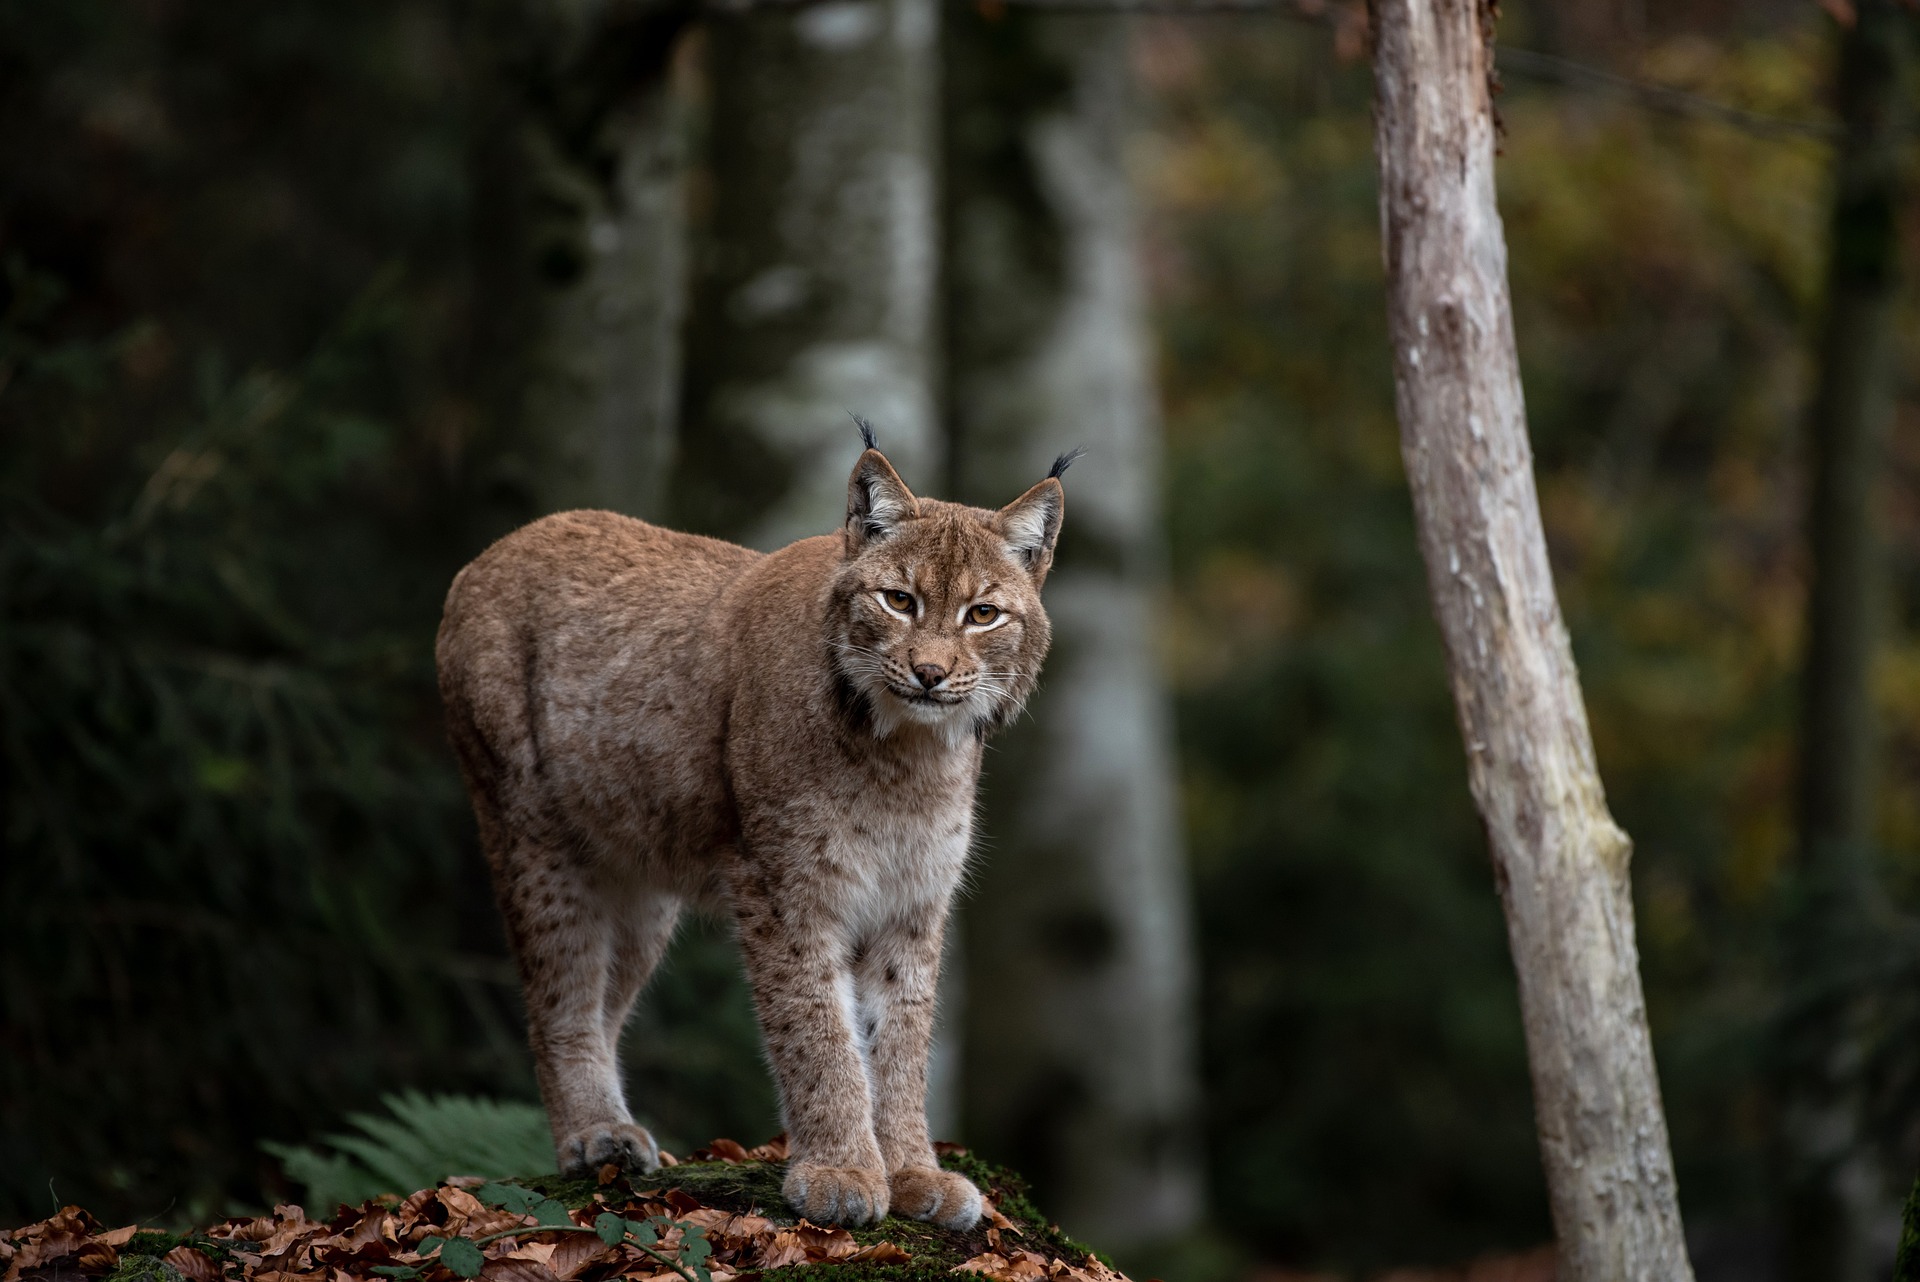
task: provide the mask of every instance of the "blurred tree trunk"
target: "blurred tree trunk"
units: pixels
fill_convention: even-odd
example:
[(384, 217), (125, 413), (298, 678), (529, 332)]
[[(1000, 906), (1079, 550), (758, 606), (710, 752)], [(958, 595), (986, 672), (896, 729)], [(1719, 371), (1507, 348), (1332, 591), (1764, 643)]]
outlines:
[(1390, 323), (1403, 451), (1435, 613), (1441, 625), (1474, 797), (1489, 836), (1516, 972), (1563, 1282), (1691, 1279), (1639, 977), (1629, 876), (1630, 842), (1608, 814), (1571, 649), (1554, 590), (1535, 489), (1507, 285), (1504, 235), (1495, 197), (1493, 120), (1489, 87), (1493, 17), (1488, 0), (1376, 0), (1376, 122)]
[(684, 122), (669, 76), (670, 55), (691, 7), (676, 0), (504, 0), (483, 10), (482, 28), (502, 72), (480, 163), (484, 287), (495, 396), (507, 409), (514, 439), (531, 463), (525, 485), (539, 510), (600, 506), (637, 515), (657, 515), (672, 443), (681, 362), (680, 329), (685, 291)]
[(710, 21), (710, 232), (696, 262), (682, 448), (672, 507), (682, 524), (765, 548), (837, 528), (843, 515), (846, 478), (858, 448), (850, 413), (871, 419), (889, 456), (913, 488), (934, 494), (941, 489), (932, 353), (936, 249), (934, 197), (936, 0), (833, 0), (823, 4), (717, 13)]
[[(1893, 0), (1861, 0), (1840, 41), (1835, 86), (1844, 133), (1836, 157), (1826, 308), (1819, 343), (1818, 383), (1810, 420), (1808, 540), (1811, 566), (1798, 773), (1799, 874), (1804, 893), (1789, 933), (1792, 972), (1804, 978), (1833, 963), (1871, 876), (1874, 729), (1870, 686), (1880, 568), (1874, 482), (1894, 398), (1894, 307), (1899, 282), (1898, 221), (1903, 192), (1902, 151), (1908, 136), (1911, 17)], [(1862, 1150), (1856, 1104), (1841, 1077), (1858, 1044), (1843, 1001), (1821, 1004), (1790, 1050), (1784, 1123), (1788, 1178), (1784, 1222), (1790, 1282), (1864, 1282), (1881, 1271), (1872, 1249), (1874, 1218), (1885, 1209), (1872, 1156)]]
[(1192, 954), (1169, 701), (1154, 655), (1164, 563), (1160, 523), (1160, 429), (1136, 223), (1123, 154), (1131, 93), (1125, 18), (1009, 11), (993, 21), (958, 3), (947, 8), (948, 347), (953, 466), (958, 498), (996, 506), (1035, 482), (1067, 446), (1090, 449), (1070, 479), (1068, 528), (1045, 594), (1056, 637), (1032, 717), (997, 741), (986, 772), (980, 889), (966, 908), (968, 1016), (963, 1084), (967, 1141), (1026, 1172), (1047, 1208), (1074, 1232), (1122, 1247), (1172, 1236), (1193, 1227), (1202, 1207)]

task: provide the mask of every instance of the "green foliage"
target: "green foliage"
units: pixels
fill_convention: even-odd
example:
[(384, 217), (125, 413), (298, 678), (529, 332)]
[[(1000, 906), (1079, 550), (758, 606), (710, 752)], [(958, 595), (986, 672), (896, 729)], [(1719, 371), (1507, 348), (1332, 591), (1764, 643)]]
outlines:
[[(534, 1218), (537, 1225), (510, 1229), (475, 1239), (426, 1236), (415, 1248), (421, 1256), (434, 1256), (459, 1278), (478, 1277), (486, 1262), (480, 1247), (503, 1238), (546, 1231), (592, 1232), (610, 1247), (625, 1240), (679, 1273), (686, 1282), (712, 1282), (707, 1262), (713, 1252), (702, 1228), (659, 1215), (636, 1221), (606, 1211), (597, 1216), (591, 1229), (573, 1224), (568, 1205), (528, 1188), (508, 1183), (488, 1183), (474, 1191), (479, 1200)], [(663, 1231), (678, 1228), (681, 1236), (673, 1257), (654, 1250)], [(419, 1278), (422, 1271), (409, 1265), (375, 1269), (380, 1273), (402, 1280)]]
[[(1212, 1190), (1220, 1222), (1263, 1257), (1349, 1269), (1445, 1260), (1548, 1238), (1516, 994), (1408, 511), (1386, 353), (1367, 66), (1332, 61), (1320, 32), (1179, 29), (1155, 36), (1156, 118), (1149, 146), (1169, 424), (1169, 521), (1176, 573), (1171, 638), (1200, 929)], [(1911, 1163), (1920, 1091), (1912, 1018), (1912, 928), (1882, 904), (1875, 925), (1830, 949), (1818, 972), (1782, 966), (1778, 935), (1791, 886), (1790, 776), (1799, 626), (1800, 440), (1826, 225), (1826, 149), (1542, 89), (1508, 78), (1499, 182), (1542, 508), (1611, 804), (1635, 843), (1640, 956), (1690, 1226), (1761, 1219), (1768, 1171), (1766, 1083), (1783, 1018), (1799, 1003), (1845, 999), (1868, 1035), (1861, 1094), (1876, 1111), (1864, 1128)], [(1641, 45), (1638, 72), (1786, 116), (1820, 117), (1828, 29), (1803, 23), (1704, 37), (1676, 15), (1672, 34)], [(1920, 523), (1896, 486), (1888, 532), (1900, 604), (1876, 685), (1889, 762), (1911, 763), (1920, 715)], [(1920, 773), (1884, 770), (1879, 830), (1894, 904), (1920, 890)], [(1903, 389), (1894, 474), (1913, 472), (1914, 388)], [(1903, 302), (1903, 361), (1920, 355), (1920, 307)], [(1902, 234), (1918, 262), (1920, 217)]]
[[(0, 905), (0, 1222), (36, 1219), (51, 1195), (120, 1219), (159, 1213), (195, 1220), (261, 1197), (277, 1177), (259, 1139), (294, 1138), (401, 1085), (524, 1096), (532, 1091), (516, 996), (462, 792), (440, 730), (431, 646), (447, 582), (491, 538), (530, 516), (524, 447), (492, 412), (498, 313), (473, 302), (489, 262), (476, 246), (471, 164), (488, 126), (462, 7), (443, 0), (298, 0), (152, 7), (125, 0), (67, 3), (0, 7), (0, 241), (0, 826)], [(670, 1143), (765, 1130), (774, 1110), (731, 944), (703, 927), (681, 945), (637, 1025), (627, 1055), (641, 1096), (690, 1128)]]
[(510, 1101), (409, 1091), (383, 1097), (390, 1116), (354, 1112), (346, 1119), (356, 1130), (324, 1136), (331, 1153), (309, 1145), (265, 1144), (265, 1149), (281, 1159), (287, 1178), (303, 1188), (304, 1205), (320, 1215), (341, 1204), (355, 1205), (383, 1193), (406, 1194), (456, 1175), (504, 1176), (544, 1169), (552, 1164), (552, 1142), (544, 1110), (534, 1105)]
[(1904, 1207), (1902, 1228), (1892, 1282), (1920, 1282), (1920, 1178), (1917, 1178), (1909, 1194)]
[[(22, 1207), (63, 1170), (131, 1187), (160, 1169), (196, 1172), (182, 1193), (199, 1205), (224, 1183), (256, 1188), (252, 1128), (414, 1073), (425, 1056), (451, 1060), (511, 1044), (498, 989), (459, 959), (461, 906), (484, 904), (483, 893), (436, 895), (449, 911), (422, 924), (407, 911), (466, 870), (460, 791), (430, 728), (432, 603), (418, 588), (442, 577), (431, 552), (414, 560), (374, 551), (397, 534), (380, 508), (404, 444), (391, 424), (361, 412), (355, 387), (392, 321), (377, 289), (296, 369), (232, 375), (203, 360), (192, 413), (107, 458), (62, 457), (89, 433), (127, 433), (106, 374), (131, 341), (51, 341), (33, 300), (58, 288), (16, 262), (14, 303), (0, 345), (11, 374), (6, 417), (39, 420), (35, 448), (11, 451), (0, 479), (0, 694), (9, 858), (0, 869), (0, 896), (11, 912), (0, 1001), (12, 1046), (0, 1060), (0, 1196)], [(75, 1116), (176, 1118), (181, 1128), (84, 1127), (75, 1150)], [(87, 491), (55, 506), (76, 467), (88, 477)], [(505, 1085), (466, 1058), (463, 1076)]]

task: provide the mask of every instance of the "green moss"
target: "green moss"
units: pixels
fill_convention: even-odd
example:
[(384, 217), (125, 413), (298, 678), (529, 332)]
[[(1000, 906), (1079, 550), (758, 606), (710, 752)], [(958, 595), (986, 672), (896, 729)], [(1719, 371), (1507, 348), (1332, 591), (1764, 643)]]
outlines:
[[(766, 1271), (783, 1274), (795, 1269), (830, 1270), (834, 1282), (927, 1282), (948, 1277), (953, 1267), (990, 1248), (985, 1222), (964, 1234), (918, 1221), (890, 1216), (879, 1225), (851, 1230), (853, 1238), (863, 1246), (890, 1241), (913, 1257), (906, 1263), (811, 1264)], [(782, 1193), (787, 1164), (779, 1162), (700, 1162), (670, 1167), (630, 1181), (638, 1191), (679, 1189), (705, 1205), (738, 1214), (757, 1213), (784, 1225), (795, 1221)], [(1065, 1235), (1032, 1204), (1026, 1182), (1012, 1172), (966, 1153), (944, 1156), (942, 1166), (970, 1178), (1019, 1230), (1018, 1244), (1075, 1261), (1091, 1254), (1112, 1268), (1112, 1260)], [(514, 1181), (574, 1208), (588, 1206), (603, 1189), (594, 1182), (547, 1175)]]
[(172, 1266), (155, 1256), (124, 1256), (107, 1277), (105, 1282), (184, 1282), (183, 1276)]
[(103, 1282), (184, 1282), (183, 1276), (172, 1266), (164, 1262), (162, 1257), (177, 1247), (186, 1246), (198, 1249), (222, 1265), (229, 1259), (227, 1246), (202, 1235), (179, 1235), (156, 1231), (142, 1231), (134, 1235), (119, 1251), (119, 1261)]
[(1916, 1179), (1905, 1205), (1901, 1238), (1892, 1282), (1920, 1282), (1920, 1179)]
[(995, 1165), (969, 1153), (956, 1153), (943, 1158), (942, 1165), (966, 1176), (989, 1195), (999, 1211), (1020, 1226), (1027, 1237), (1036, 1238), (1062, 1256), (1076, 1258), (1092, 1255), (1110, 1268), (1114, 1267), (1112, 1260), (1103, 1253), (1066, 1235), (1040, 1212), (1030, 1199), (1030, 1190), (1025, 1179), (1006, 1168)]
[(118, 1250), (123, 1261), (131, 1257), (161, 1257), (176, 1247), (185, 1243), (186, 1239), (178, 1235), (155, 1231), (142, 1231), (134, 1235), (127, 1244)]

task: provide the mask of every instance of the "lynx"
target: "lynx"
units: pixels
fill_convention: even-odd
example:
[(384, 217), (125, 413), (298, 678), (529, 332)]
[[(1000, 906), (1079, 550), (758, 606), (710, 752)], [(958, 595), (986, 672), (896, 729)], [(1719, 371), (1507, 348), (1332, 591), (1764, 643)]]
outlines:
[(791, 1156), (783, 1190), (795, 1211), (816, 1222), (860, 1225), (893, 1213), (968, 1229), (983, 1212), (977, 1188), (938, 1165), (925, 1118), (927, 1067), (944, 924), (967, 858), (984, 740), (1021, 711), (1051, 640), (1040, 596), (1063, 520), (1065, 455), (1045, 478), (998, 512), (914, 496), (862, 426), (866, 446), (850, 477), (844, 529), (766, 554), (606, 512), (572, 511), (538, 520), (493, 544), (453, 580), (436, 646), (441, 694), (522, 983), (537, 1074), (564, 1172), (657, 1167), (657, 1144), (629, 1113), (615, 1057), (619, 1034), (685, 907), (731, 912), (780, 1098)]

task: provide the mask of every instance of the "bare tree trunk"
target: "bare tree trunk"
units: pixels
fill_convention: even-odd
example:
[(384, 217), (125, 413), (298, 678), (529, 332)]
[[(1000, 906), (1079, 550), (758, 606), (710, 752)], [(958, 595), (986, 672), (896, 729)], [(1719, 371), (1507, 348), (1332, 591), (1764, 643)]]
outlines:
[[(1871, 875), (1874, 732), (1870, 688), (1879, 570), (1874, 484), (1893, 401), (1894, 303), (1899, 280), (1897, 223), (1903, 193), (1902, 150), (1908, 136), (1907, 70), (1912, 17), (1892, 0), (1862, 0), (1841, 40), (1835, 85), (1845, 131), (1837, 153), (1826, 307), (1819, 352), (1819, 379), (1810, 424), (1808, 538), (1811, 566), (1798, 771), (1800, 871), (1805, 897), (1789, 935), (1799, 954), (1790, 961), (1797, 975), (1812, 974), (1842, 946)], [(1859, 1134), (1858, 1104), (1842, 1078), (1859, 1042), (1844, 1004), (1815, 1011), (1790, 1059), (1784, 1104), (1786, 1276), (1793, 1282), (1866, 1282), (1883, 1271), (1872, 1247), (1876, 1216), (1891, 1220), (1891, 1201), (1879, 1187), (1879, 1173)]]
[(765, 547), (836, 528), (844, 512), (845, 475), (857, 441), (849, 413), (871, 418), (890, 457), (914, 489), (941, 491), (932, 359), (935, 272), (936, 0), (834, 0), (823, 4), (718, 13), (708, 30), (711, 72), (711, 234), (697, 261), (682, 450), (673, 505), (681, 523)]
[(538, 508), (603, 507), (640, 515), (657, 515), (674, 435), (679, 381), (685, 242), (683, 119), (669, 76), (669, 59), (689, 8), (678, 0), (548, 0), (497, 4), (484, 11), (495, 48), (508, 50), (483, 163), (489, 308), (496, 391), (531, 462), (528, 487)]
[(1629, 878), (1630, 842), (1607, 811), (1573, 658), (1553, 586), (1534, 484), (1507, 285), (1504, 235), (1495, 199), (1490, 6), (1475, 0), (1376, 0), (1376, 118), (1390, 323), (1403, 450), (1431, 592), (1446, 649), (1474, 798), (1486, 826), (1517, 974), (1543, 1157), (1559, 1248), (1561, 1282), (1690, 1280), (1672, 1164), (1640, 986)]
[(1134, 207), (1123, 152), (1131, 97), (1125, 18), (1009, 12), (991, 22), (966, 5), (948, 7), (948, 337), (953, 469), (960, 498), (996, 504), (1042, 475), (1055, 454), (1075, 445), (1090, 451), (1069, 477), (1069, 523), (1046, 593), (1056, 639), (1031, 719), (998, 741), (987, 770), (979, 891), (966, 909), (969, 996), (964, 1107), (968, 1142), (1014, 1163), (1034, 1180), (1043, 1205), (1073, 1231), (1122, 1248), (1174, 1236), (1195, 1226), (1202, 1204), (1192, 951), (1168, 695), (1155, 658), (1157, 599), (1165, 584), (1160, 512), (1160, 429)]

